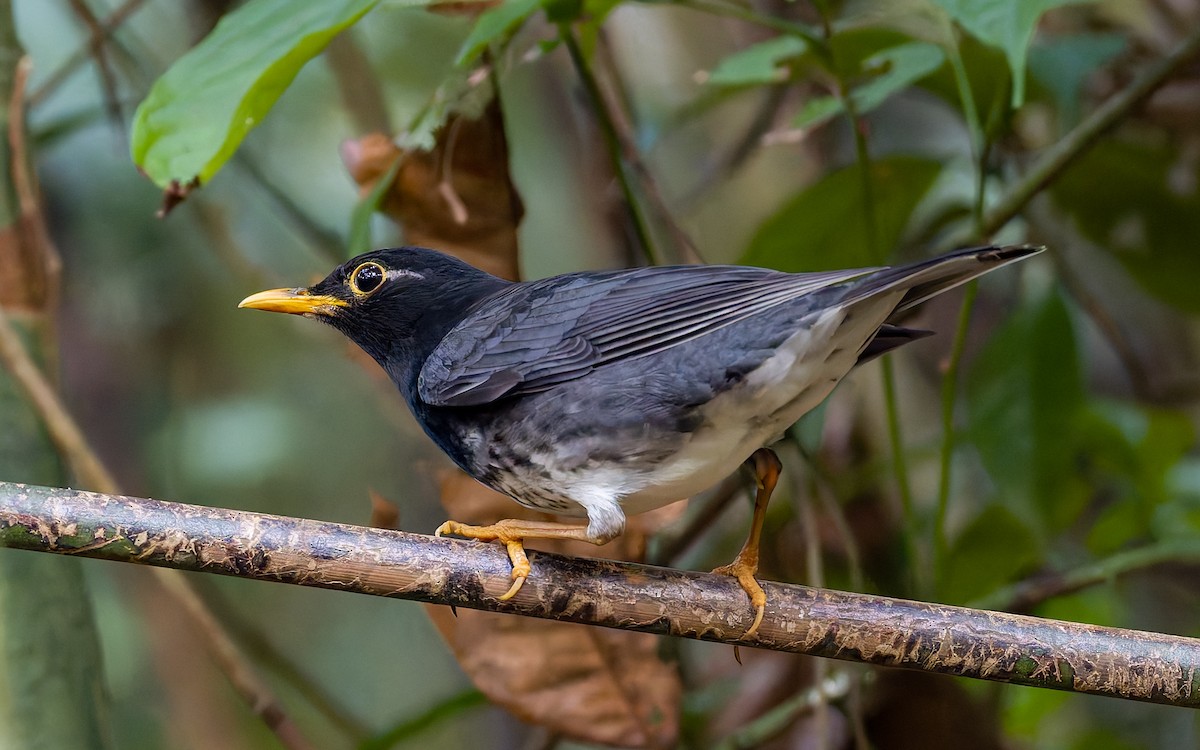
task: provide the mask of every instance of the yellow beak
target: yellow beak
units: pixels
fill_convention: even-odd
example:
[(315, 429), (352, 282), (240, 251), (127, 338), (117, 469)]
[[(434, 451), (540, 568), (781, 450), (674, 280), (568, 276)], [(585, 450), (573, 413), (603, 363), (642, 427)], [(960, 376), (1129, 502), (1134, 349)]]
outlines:
[(263, 291), (252, 295), (239, 302), (238, 307), (301, 315), (311, 314), (327, 316), (335, 315), (337, 309), (349, 305), (346, 301), (332, 296), (311, 294), (307, 289), (299, 288), (290, 289), (282, 288)]

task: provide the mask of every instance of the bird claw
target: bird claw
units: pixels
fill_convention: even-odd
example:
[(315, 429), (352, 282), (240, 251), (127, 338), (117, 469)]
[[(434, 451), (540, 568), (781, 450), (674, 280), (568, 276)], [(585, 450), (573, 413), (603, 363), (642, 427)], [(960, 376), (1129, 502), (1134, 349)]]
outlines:
[(767, 599), (765, 592), (754, 576), (757, 571), (757, 563), (745, 560), (740, 554), (732, 563), (713, 569), (713, 573), (735, 577), (748, 596), (752, 605), (755, 609), (755, 616), (751, 625), (742, 635), (743, 640), (751, 639), (755, 636), (765, 614), (765, 607)]
[(507, 592), (497, 598), (500, 601), (506, 601), (510, 599), (518, 593), (522, 587), (528, 575), (518, 576), (516, 569), (514, 567), (513, 576), (513, 582)]
[(504, 540), (512, 567), (511, 575), (513, 582), (507, 592), (498, 598), (502, 601), (507, 601), (517, 594), (531, 572), (531, 567), (524, 549), (522, 540), (518, 539)]
[(512, 568), (511, 576), (513, 581), (509, 589), (497, 598), (501, 601), (507, 601), (518, 593), (531, 572), (531, 566), (523, 546), (523, 538), (514, 535), (504, 521), (488, 526), (473, 526), (454, 521), (446, 521), (435, 530), (435, 536), (440, 537), (449, 534), (485, 542), (497, 541), (505, 545)]

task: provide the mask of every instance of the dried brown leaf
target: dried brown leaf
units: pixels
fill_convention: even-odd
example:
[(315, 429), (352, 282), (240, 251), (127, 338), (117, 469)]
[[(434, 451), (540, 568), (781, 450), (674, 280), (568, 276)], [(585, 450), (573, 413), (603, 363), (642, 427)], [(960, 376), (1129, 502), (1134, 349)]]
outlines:
[(32, 64), (28, 57), (23, 57), (15, 67), (13, 85), (7, 105), (8, 126), (5, 162), (11, 171), (6, 176), (16, 194), (15, 213), (0, 232), (0, 306), (11, 313), (42, 314), (55, 309), (61, 270), (60, 257), (50, 235), (42, 210), (40, 191), (29, 155), (25, 119), (25, 87)]
[(576, 740), (626, 747), (671, 747), (676, 743), (681, 686), (677, 671), (657, 655), (657, 636), (546, 621), (533, 621), (470, 610), (460, 610), (457, 620), (444, 608), (430, 608), (434, 620), (449, 642), (465, 671), (486, 695), (521, 718)]
[(517, 230), (524, 208), (508, 174), (508, 149), (498, 105), (493, 101), (478, 120), (452, 114), (437, 134), (437, 143), (432, 151), (401, 151), (388, 136), (373, 133), (343, 145), (342, 159), (364, 195), (386, 174), (397, 157), (404, 159), (394, 182), (379, 209), (402, 225), (409, 244), (428, 246), (452, 254), (471, 264), (505, 279), (519, 278)]
[[(656, 655), (657, 637), (639, 633), (611, 631), (554, 622), (529, 622), (494, 613), (460, 609), (456, 618), (444, 608), (428, 606), (427, 611), (455, 653), (463, 669), (489, 698), (519, 717), (575, 739), (629, 747), (660, 747), (673, 745), (677, 734), (681, 683), (676, 669)], [(490, 490), (456, 469), (441, 476), (442, 502), (453, 518), (482, 524), (502, 518), (553, 519), (518, 505), (510, 498)], [(531, 540), (527, 547), (569, 554), (626, 559), (641, 558), (648, 534), (678, 517), (685, 504), (681, 503), (631, 518), (626, 534), (602, 548), (578, 541)]]
[(40, 313), (46, 310), (46, 292), (45, 268), (38, 258), (35, 245), (28, 241), (31, 231), (32, 217), (22, 216), (0, 231), (0, 305), (10, 313), (17, 312)]
[(372, 488), (368, 488), (368, 495), (371, 506), (371, 511), (369, 525), (376, 528), (399, 529), (400, 511), (398, 505)]

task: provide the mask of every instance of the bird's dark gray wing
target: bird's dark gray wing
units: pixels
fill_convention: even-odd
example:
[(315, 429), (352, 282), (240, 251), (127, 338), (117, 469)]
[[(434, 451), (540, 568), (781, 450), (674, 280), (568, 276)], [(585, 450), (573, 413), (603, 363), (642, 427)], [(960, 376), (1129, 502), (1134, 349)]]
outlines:
[(730, 266), (673, 266), (603, 273), (572, 274), (509, 287), (471, 312), (438, 345), (423, 365), (418, 382), (419, 397), (431, 405), (458, 406), (486, 404), (502, 397), (540, 391), (581, 376), (601, 365), (659, 351), (810, 293), (870, 273), (875, 268), (791, 275), (764, 269)]

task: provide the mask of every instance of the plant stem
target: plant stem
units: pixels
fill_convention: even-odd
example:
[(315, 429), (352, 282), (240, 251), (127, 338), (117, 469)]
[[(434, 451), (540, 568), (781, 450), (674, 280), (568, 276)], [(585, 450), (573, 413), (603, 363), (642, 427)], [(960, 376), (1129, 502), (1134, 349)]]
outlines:
[(559, 26), (560, 36), (568, 51), (573, 64), (582, 82), (589, 101), (592, 107), (609, 155), (613, 171), (626, 204), (634, 231), (650, 265), (658, 265), (663, 261), (654, 244), (649, 224), (635, 190), (623, 157), (621, 142), (612, 113), (608, 109), (603, 95), (570, 25), (562, 22)]
[(883, 357), (881, 361), (887, 428), (894, 470), (903, 517), (901, 531), (911, 574), (909, 580), (917, 584), (916, 590), (922, 591), (921, 556), (916, 529), (916, 514), (910, 485), (899, 413), (894, 368), (891, 358)]
[(1043, 574), (999, 589), (972, 602), (971, 605), (979, 608), (1024, 611), (1052, 598), (1076, 592), (1091, 586), (1111, 581), (1120, 576), (1159, 565), (1173, 563), (1200, 563), (1200, 543), (1193, 539), (1171, 539), (1114, 554), (1108, 557), (1062, 573)]
[(934, 519), (934, 556), (932, 569), (935, 579), (939, 577), (940, 567), (945, 561), (948, 547), (945, 526), (948, 509), (955, 438), (954, 423), (954, 409), (957, 398), (957, 387), (961, 362), (978, 287), (975, 282), (966, 286), (947, 368), (943, 380), (941, 404), (942, 438), (940, 457), (938, 493)]
[(970, 242), (974, 236), (988, 236), (997, 232), (1023, 209), (1026, 204), (1091, 147), (1103, 135), (1158, 89), (1187, 62), (1200, 52), (1200, 26), (1197, 26), (1175, 49), (1152, 64), (1127, 87), (1107, 100), (1073, 130), (1049, 148), (1020, 181), (986, 212), (977, 230), (960, 232), (948, 238), (944, 244), (947, 248)]
[[(904, 541), (914, 572), (919, 562), (919, 552), (913, 527), (915, 520), (912, 495), (903, 440), (895, 381), (894, 364), (890, 358), (883, 358), (882, 366), (885, 409), (895, 476), (903, 513)], [(878, 224), (871, 170), (871, 158), (861, 119), (852, 96), (846, 90), (844, 82), (839, 79), (836, 84), (837, 95), (841, 102), (853, 134), (856, 158), (862, 178), (864, 229), (867, 235), (867, 247), (872, 258), (882, 260), (883, 254), (879, 245)], [(832, 33), (828, 17), (823, 15), (828, 33)]]

